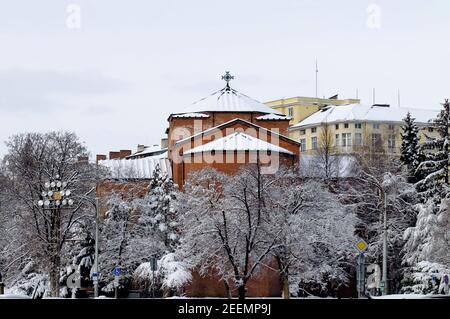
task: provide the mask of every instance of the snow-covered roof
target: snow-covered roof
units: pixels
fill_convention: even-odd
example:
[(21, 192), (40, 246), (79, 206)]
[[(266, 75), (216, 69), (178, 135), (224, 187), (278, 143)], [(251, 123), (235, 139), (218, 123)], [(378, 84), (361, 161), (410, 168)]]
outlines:
[(288, 154), (292, 155), (294, 154), (286, 149), (251, 136), (241, 132), (236, 132), (231, 134), (208, 143), (196, 147), (183, 153), (186, 155), (205, 152), (216, 151), (269, 151)]
[(231, 124), (235, 122), (239, 122), (239, 121), (247, 124), (256, 128), (260, 131), (269, 133), (285, 139), (289, 140), (293, 143), (299, 144), (300, 143), (288, 137), (258, 125), (243, 119), (239, 118), (236, 118), (229, 121), (210, 128), (203, 131), (177, 141), (175, 144), (178, 145), (188, 141), (192, 139), (198, 138), (198, 137), (203, 135), (203, 136), (215, 131), (216, 130)]
[(151, 146), (145, 146), (143, 150), (139, 151), (136, 152), (128, 156), (127, 155), (127, 159), (135, 158), (136, 157), (140, 157), (151, 156), (152, 154), (157, 155), (158, 155), (165, 152), (166, 150), (167, 149), (162, 149), (160, 145), (155, 145)]
[(167, 157), (167, 152), (159, 155), (148, 157), (132, 159), (124, 159), (102, 160), (97, 163), (109, 169), (112, 178), (117, 179), (149, 179), (151, 178), (156, 167), (158, 165), (163, 173), (165, 173), (172, 177), (172, 173), (170, 161)]
[(412, 117), (415, 118), (417, 123), (428, 123), (428, 121), (436, 117), (440, 110), (432, 109), (422, 109), (408, 108), (389, 106), (383, 106), (373, 105), (373, 106), (357, 104), (348, 104), (350, 105), (333, 106), (329, 106), (315, 113), (303, 120), (293, 126), (293, 128), (315, 125), (322, 123), (329, 123), (347, 121), (360, 121), (389, 122), (402, 122), (408, 112), (410, 112)]
[(284, 115), (280, 115), (271, 113), (272, 114), (267, 114), (260, 116), (255, 119), (259, 120), (291, 120), (292, 118)]
[(211, 117), (207, 114), (201, 113), (186, 113), (182, 114), (176, 114), (172, 116), (175, 118), (207, 118)]
[(174, 114), (180, 114), (204, 112), (257, 112), (269, 114), (274, 113), (272, 114), (284, 115), (260, 102), (249, 97), (228, 86), (227, 86), (222, 89), (196, 102), (185, 108), (173, 113)]

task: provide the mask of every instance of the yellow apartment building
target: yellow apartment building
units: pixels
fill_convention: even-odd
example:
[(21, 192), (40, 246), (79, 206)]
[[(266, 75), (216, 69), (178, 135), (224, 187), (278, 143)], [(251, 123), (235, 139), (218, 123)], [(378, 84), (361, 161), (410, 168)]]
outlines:
[(409, 111), (419, 128), (420, 141), (421, 143), (437, 134), (427, 121), (436, 118), (440, 110), (426, 109), (402, 108), (379, 104), (371, 105), (349, 104), (347, 105), (329, 105), (322, 108), (289, 128), (289, 134), (292, 139), (301, 142), (301, 153), (308, 155), (315, 155), (326, 144), (328, 149), (337, 154), (347, 154), (355, 152), (364, 147), (375, 148), (390, 154), (399, 155), (402, 141), (401, 137), (403, 120)]
[(318, 111), (322, 108), (329, 105), (340, 105), (357, 104), (361, 101), (357, 99), (338, 99), (338, 95), (336, 95), (327, 99), (320, 98), (306, 97), (301, 97), (301, 96), (282, 99), (266, 102), (265, 104), (270, 107), (292, 118), (289, 124), (292, 126), (298, 123)]

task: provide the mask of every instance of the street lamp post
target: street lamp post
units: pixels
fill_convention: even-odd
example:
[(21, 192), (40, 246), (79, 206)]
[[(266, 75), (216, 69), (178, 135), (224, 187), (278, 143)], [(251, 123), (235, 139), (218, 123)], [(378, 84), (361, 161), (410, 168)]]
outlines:
[(382, 271), (382, 280), (384, 284), (383, 292), (383, 296), (388, 294), (388, 289), (387, 268), (387, 242), (388, 238), (387, 233), (387, 192), (385, 191), (383, 192), (384, 196), (384, 201), (383, 222), (383, 250)]
[(50, 217), (53, 225), (51, 242), (53, 251), (53, 262), (52, 267), (56, 267), (58, 269), (52, 269), (52, 277), (55, 276), (55, 278), (51, 278), (51, 283), (53, 290), (52, 292), (55, 297), (59, 297), (59, 277), (60, 257), (60, 248), (59, 250), (61, 235), (60, 231), (61, 221), (61, 209), (70, 209), (74, 202), (70, 197), (72, 193), (70, 189), (68, 189), (68, 183), (61, 181), (60, 175), (56, 175), (55, 178), (45, 182), (41, 194), (41, 198), (37, 203), (38, 206), (45, 211), (49, 211), (51, 216)]
[(94, 284), (94, 297), (97, 298), (99, 294), (98, 288), (98, 275), (99, 275), (98, 271), (99, 271), (98, 263), (99, 235), (99, 229), (98, 225), (99, 221), (99, 201), (98, 197), (96, 197), (95, 202), (96, 213), (95, 222), (95, 256), (94, 267), (95, 271)]

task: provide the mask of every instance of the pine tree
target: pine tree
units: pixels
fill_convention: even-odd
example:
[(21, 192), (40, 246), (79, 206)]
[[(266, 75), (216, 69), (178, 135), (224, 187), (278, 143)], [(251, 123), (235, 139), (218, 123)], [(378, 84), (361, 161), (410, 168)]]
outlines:
[(419, 164), (416, 170), (416, 173), (425, 177), (416, 184), (418, 190), (422, 195), (424, 201), (433, 197), (438, 204), (441, 200), (439, 199), (444, 197), (446, 189), (449, 183), (449, 133), (448, 131), (450, 106), (448, 99), (442, 104), (443, 108), (436, 119), (432, 121), (433, 128), (437, 131), (438, 135), (436, 138), (429, 138), (422, 147), (424, 154), (424, 161)]
[(404, 120), (405, 124), (402, 127), (403, 133), (401, 134), (402, 138), (401, 153), (400, 159), (407, 168), (410, 181), (414, 181), (415, 172), (421, 160), (421, 154), (420, 150), (418, 132), (418, 128), (415, 123), (415, 119), (411, 117), (410, 111), (408, 112), (406, 117)]
[[(177, 198), (177, 188), (170, 176), (162, 172), (159, 166), (155, 167), (148, 189), (148, 193), (141, 199), (135, 200), (139, 215), (135, 229), (136, 235), (133, 242), (135, 249), (144, 250), (146, 258), (135, 271), (134, 276), (135, 280), (141, 284), (144, 283), (146, 287), (151, 287), (154, 293), (155, 289), (159, 290), (159, 295), (167, 296), (172, 293), (174, 278), (182, 273), (186, 275), (179, 267), (173, 267), (176, 263), (176, 258), (173, 254), (179, 238), (178, 231), (178, 217), (176, 213), (175, 205)], [(158, 262), (158, 273), (155, 278), (150, 268), (149, 258), (157, 258)]]
[(173, 181), (168, 175), (163, 173), (158, 165), (154, 171), (149, 187), (149, 191), (139, 204), (140, 218), (139, 216), (138, 224), (141, 229), (153, 230), (153, 237), (157, 237), (162, 245), (159, 255), (169, 252), (173, 252), (173, 246), (177, 241), (178, 237), (177, 232), (177, 220), (174, 205), (176, 198), (177, 189)]

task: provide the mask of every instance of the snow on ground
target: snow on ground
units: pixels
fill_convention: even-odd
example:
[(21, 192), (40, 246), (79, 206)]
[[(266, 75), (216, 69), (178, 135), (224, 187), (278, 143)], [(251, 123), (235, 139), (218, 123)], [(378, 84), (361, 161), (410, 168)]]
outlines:
[(24, 295), (10, 294), (2, 294), (4, 295), (0, 295), (0, 299), (32, 299), (29, 297)]
[(391, 295), (380, 296), (376, 296), (370, 297), (373, 299), (425, 299), (430, 297), (430, 295), (412, 294), (393, 294)]

